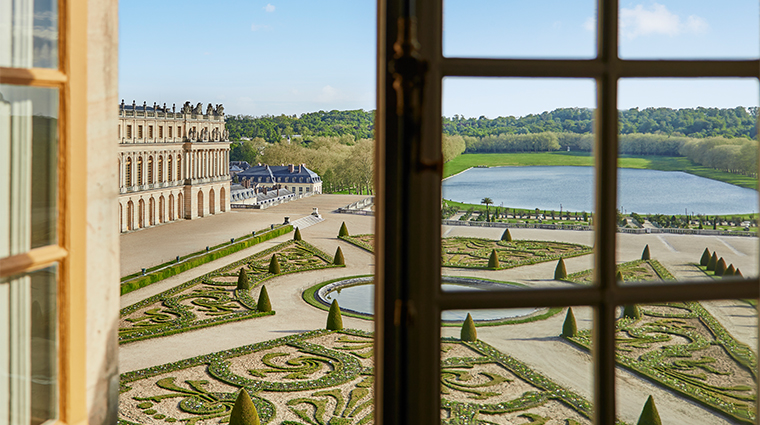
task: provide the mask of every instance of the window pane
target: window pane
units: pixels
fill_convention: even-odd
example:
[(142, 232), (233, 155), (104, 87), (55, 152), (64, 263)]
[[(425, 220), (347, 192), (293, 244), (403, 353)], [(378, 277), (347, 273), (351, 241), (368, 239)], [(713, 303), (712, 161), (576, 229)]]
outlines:
[(0, 3), (0, 67), (29, 68), (34, 67), (41, 68), (58, 68), (58, 0), (7, 0)]
[(588, 307), (538, 308), (521, 322), (497, 325), (493, 322), (480, 321), (476, 318), (491, 315), (491, 310), (476, 310), (469, 312), (475, 321), (452, 321), (447, 318), (453, 311), (445, 311), (442, 316), (441, 367), (441, 416), (445, 423), (479, 423), (512, 424), (534, 423), (561, 424), (591, 424), (592, 406), (592, 359), (590, 354), (570, 343), (564, 334), (571, 336), (580, 331), (590, 331), (592, 322), (592, 309)]
[(0, 332), (0, 394), (0, 421), (6, 424), (10, 417), (20, 419), (11, 423), (22, 423), (40, 424), (57, 416), (57, 314), (56, 307), (57, 265), (45, 269), (21, 275), (0, 279)]
[(756, 126), (759, 84), (754, 80), (697, 79), (643, 80), (636, 79), (620, 81), (620, 103), (618, 181), (618, 222), (617, 258), (622, 281), (686, 280), (719, 278), (727, 268), (732, 276), (738, 268), (743, 277), (757, 276), (758, 267), (757, 224), (758, 215)]
[[(557, 287), (575, 287), (592, 282), (574, 282), (572, 274), (592, 268), (594, 188), (593, 125), (594, 83), (590, 80), (447, 78), (444, 82), (444, 109), (443, 130), (444, 178), (442, 185), (442, 260), (445, 290), (482, 290)], [(465, 276), (469, 282), (456, 283)]]
[(446, 0), (444, 5), (443, 51), (445, 56), (454, 57), (507, 57), (530, 58), (544, 57), (559, 58), (590, 58), (596, 56), (595, 35), (596, 2), (588, 0), (569, 2), (557, 0), (524, 1)]
[(22, 253), (34, 248), (57, 243), (56, 227), (57, 215), (57, 163), (58, 137), (57, 133), (58, 93), (57, 89), (0, 85), (0, 257)]
[[(662, 423), (715, 424), (754, 423), (756, 414), (757, 321), (756, 300), (716, 300), (711, 301), (637, 305), (620, 309), (617, 330), (617, 389), (618, 415), (628, 423), (636, 423), (639, 416), (650, 410), (646, 405), (651, 396)], [(576, 342), (588, 347), (588, 336), (582, 333)]]
[(757, 1), (744, 0), (725, 2), (677, 0), (664, 0), (656, 2), (643, 2), (627, 0), (620, 2), (619, 20), (620, 24), (620, 56), (627, 59), (640, 58), (660, 59), (707, 58), (715, 59), (720, 58), (738, 59), (757, 58), (760, 53), (758, 41), (760, 7)]

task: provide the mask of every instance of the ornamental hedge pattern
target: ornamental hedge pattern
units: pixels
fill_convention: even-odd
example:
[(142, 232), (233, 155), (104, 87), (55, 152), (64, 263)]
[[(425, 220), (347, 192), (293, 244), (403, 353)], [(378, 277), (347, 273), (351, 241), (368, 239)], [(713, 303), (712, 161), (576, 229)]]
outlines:
[[(183, 360), (178, 362), (122, 374), (120, 384), (119, 425), (179, 423), (194, 425), (228, 422), (238, 393), (242, 389), (251, 397), (263, 424), (298, 425), (356, 425), (373, 423), (373, 334), (352, 330), (333, 331), (317, 330)], [(442, 341), (441, 414), (443, 424), (529, 423), (553, 420), (557, 423), (590, 424), (591, 404), (581, 396), (564, 388), (515, 359), (481, 341), (465, 342), (445, 337)]]
[(279, 257), (281, 271), (279, 275), (340, 266), (333, 265), (333, 257), (306, 242), (290, 240), (251, 256), (233, 263), (127, 307), (121, 310), (119, 336), (120, 344), (173, 334), (220, 324), (274, 314), (276, 311), (258, 311), (257, 300), (250, 295), (250, 290), (236, 290), (240, 270), (245, 270), (251, 288), (257, 287), (263, 282), (276, 276), (268, 272), (270, 257), (275, 254)]

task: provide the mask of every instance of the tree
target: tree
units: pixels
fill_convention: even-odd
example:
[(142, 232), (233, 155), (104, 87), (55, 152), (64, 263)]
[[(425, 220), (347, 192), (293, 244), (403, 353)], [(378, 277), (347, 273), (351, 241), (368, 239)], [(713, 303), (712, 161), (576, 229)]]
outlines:
[(340, 247), (338, 247), (335, 254), (333, 264), (336, 265), (345, 265), (345, 261), (344, 256)]
[(495, 249), (493, 249), (491, 254), (490, 255), (488, 264), (488, 268), (493, 269), (498, 269), (500, 266), (498, 255)]
[(462, 326), (460, 333), (460, 339), (463, 341), (477, 341), (477, 331), (473, 320), (469, 312)]
[(276, 254), (273, 254), (271, 258), (268, 271), (272, 274), (280, 274), (281, 270), (280, 267), (279, 262), (277, 259)]
[(703, 266), (707, 266), (710, 259), (711, 255), (707, 247), (705, 249), (700, 260), (700, 265)]
[(644, 260), (649, 260), (651, 259), (650, 250), (648, 244), (647, 244), (643, 250), (641, 259)]
[(563, 258), (560, 258), (557, 265), (555, 269), (554, 279), (557, 280), (563, 280), (567, 278), (567, 272), (565, 264)]
[(739, 268), (737, 268), (734, 274), (734, 276), (740, 277), (744, 277), (743, 276)]
[(634, 304), (628, 304), (623, 307), (623, 317), (632, 319), (637, 320), (641, 318), (641, 312), (639, 306), (638, 306)]
[(621, 271), (619, 269), (616, 273), (616, 280), (619, 282), (624, 282), (624, 279)]
[(272, 311), (271, 303), (265, 286), (263, 286), (260, 292), (258, 301), (257, 306), (257, 310), (261, 312), (267, 312)]
[(718, 276), (723, 276), (726, 270), (727, 266), (725, 261), (722, 256), (718, 261), (715, 268), (715, 275)]
[(481, 203), (486, 205), (486, 221), (490, 221), (489, 218), (489, 213), (488, 206), (491, 204), (493, 204), (493, 200), (491, 198), (487, 197), (486, 197), (481, 200)]
[(652, 396), (650, 395), (647, 400), (644, 406), (638, 421), (636, 425), (662, 425), (662, 423), (657, 410)]
[(714, 271), (716, 266), (717, 266), (718, 258), (716, 252), (713, 252), (713, 253), (706, 267), (707, 271)]
[(349, 233), (346, 226), (345, 222), (343, 222), (340, 228), (339, 232), (338, 237), (345, 237), (349, 236)]
[(333, 300), (330, 307), (327, 320), (326, 327), (327, 330), (343, 330), (342, 316), (337, 300)]
[(295, 241), (301, 241), (302, 239), (301, 233), (299, 228), (296, 228), (295, 231), (293, 239)]
[(256, 408), (245, 389), (241, 389), (238, 393), (238, 395), (230, 415), (229, 425), (260, 425), (260, 422)]
[(501, 237), (501, 241), (511, 242), (512, 241), (512, 237), (510, 232), (508, 228), (506, 228)]
[(250, 286), (247, 274), (245, 271), (245, 267), (241, 267), (238, 277), (237, 285), (237, 289), (240, 290), (246, 290), (250, 289)]
[(732, 263), (726, 270), (723, 275), (724, 277), (733, 276), (735, 275), (736, 271), (736, 270)]
[(577, 327), (576, 320), (573, 313), (571, 306), (567, 312), (565, 320), (563, 324), (562, 332), (561, 336), (566, 338), (573, 337), (577, 336)]

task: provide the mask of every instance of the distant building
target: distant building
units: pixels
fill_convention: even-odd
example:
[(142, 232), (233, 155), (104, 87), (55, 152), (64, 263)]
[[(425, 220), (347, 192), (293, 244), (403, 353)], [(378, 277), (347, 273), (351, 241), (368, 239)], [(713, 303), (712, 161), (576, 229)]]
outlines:
[(308, 169), (304, 164), (296, 165), (282, 165), (278, 166), (274, 165), (259, 164), (252, 166), (236, 175), (243, 186), (248, 188), (287, 189), (291, 191), (298, 197), (308, 196), (322, 193), (322, 182), (320, 177), (314, 172)]
[(204, 112), (201, 102), (194, 107), (187, 101), (180, 111), (164, 107), (131, 104), (126, 106), (123, 100), (119, 107), (119, 182), (120, 190), (119, 203), (120, 231), (124, 232), (181, 219), (192, 219), (230, 211), (230, 186), (229, 163), (230, 144), (225, 126), (223, 106), (209, 104)]

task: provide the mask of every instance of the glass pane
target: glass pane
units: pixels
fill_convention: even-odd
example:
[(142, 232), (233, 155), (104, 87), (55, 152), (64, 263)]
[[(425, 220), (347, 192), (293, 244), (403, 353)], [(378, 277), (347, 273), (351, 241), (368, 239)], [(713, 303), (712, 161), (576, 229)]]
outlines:
[(596, 2), (588, 0), (570, 2), (557, 0), (523, 1), (446, 0), (444, 6), (443, 51), (445, 56), (454, 57), (589, 58), (596, 56), (595, 33)]
[(709, 58), (723, 58), (736, 59), (757, 58), (760, 53), (758, 16), (760, 11), (759, 2), (746, 0), (725, 2), (677, 0), (665, 0), (649, 3), (626, 0), (620, 2), (620, 54), (621, 58), (677, 59), (692, 58), (696, 59)]
[(673, 79), (669, 80), (621, 80), (620, 85), (620, 123), (618, 189), (619, 230), (617, 244), (620, 278), (623, 282), (708, 279), (722, 275), (725, 270), (733, 277), (737, 269), (743, 277), (757, 276), (758, 267), (757, 224), (758, 215), (756, 126), (759, 84), (754, 80), (696, 79)]
[[(628, 423), (637, 423), (639, 416), (653, 415), (652, 403), (662, 423), (697, 424), (721, 424), (754, 423), (756, 418), (757, 317), (755, 300), (718, 300), (711, 301), (637, 305), (621, 308), (619, 314), (617, 340), (617, 361), (620, 366), (617, 370), (617, 411), (621, 419)], [(582, 334), (581, 344), (588, 345)]]
[(0, 421), (6, 423), (11, 418), (22, 418), (11, 423), (23, 423), (40, 424), (57, 416), (57, 312), (56, 308), (57, 266), (52, 266), (45, 269), (21, 275), (0, 279), (0, 311), (3, 316), (0, 320), (0, 389)]
[(592, 309), (588, 307), (544, 308), (533, 309), (531, 320), (501, 324), (476, 319), (493, 314), (488, 310), (476, 310), (469, 312), (475, 320), (451, 321), (446, 318), (453, 312), (447, 311), (442, 314), (441, 369), (441, 389), (442, 423), (449, 424), (461, 423), (518, 424), (528, 423), (567, 424), (591, 424), (593, 388), (592, 356), (580, 347), (568, 342), (568, 338), (580, 332), (588, 332), (592, 325)]
[(22, 253), (34, 248), (56, 243), (58, 139), (57, 131), (58, 89), (0, 85), (0, 257)]
[(586, 80), (445, 78), (443, 89), (443, 129), (444, 177), (442, 184), (442, 258), (445, 290), (481, 290), (579, 286), (591, 281), (574, 281), (574, 274), (592, 268), (594, 188), (593, 124), (594, 82)]
[(33, 67), (42, 68), (58, 68), (58, 0), (7, 0), (0, 3), (0, 67), (29, 68)]

